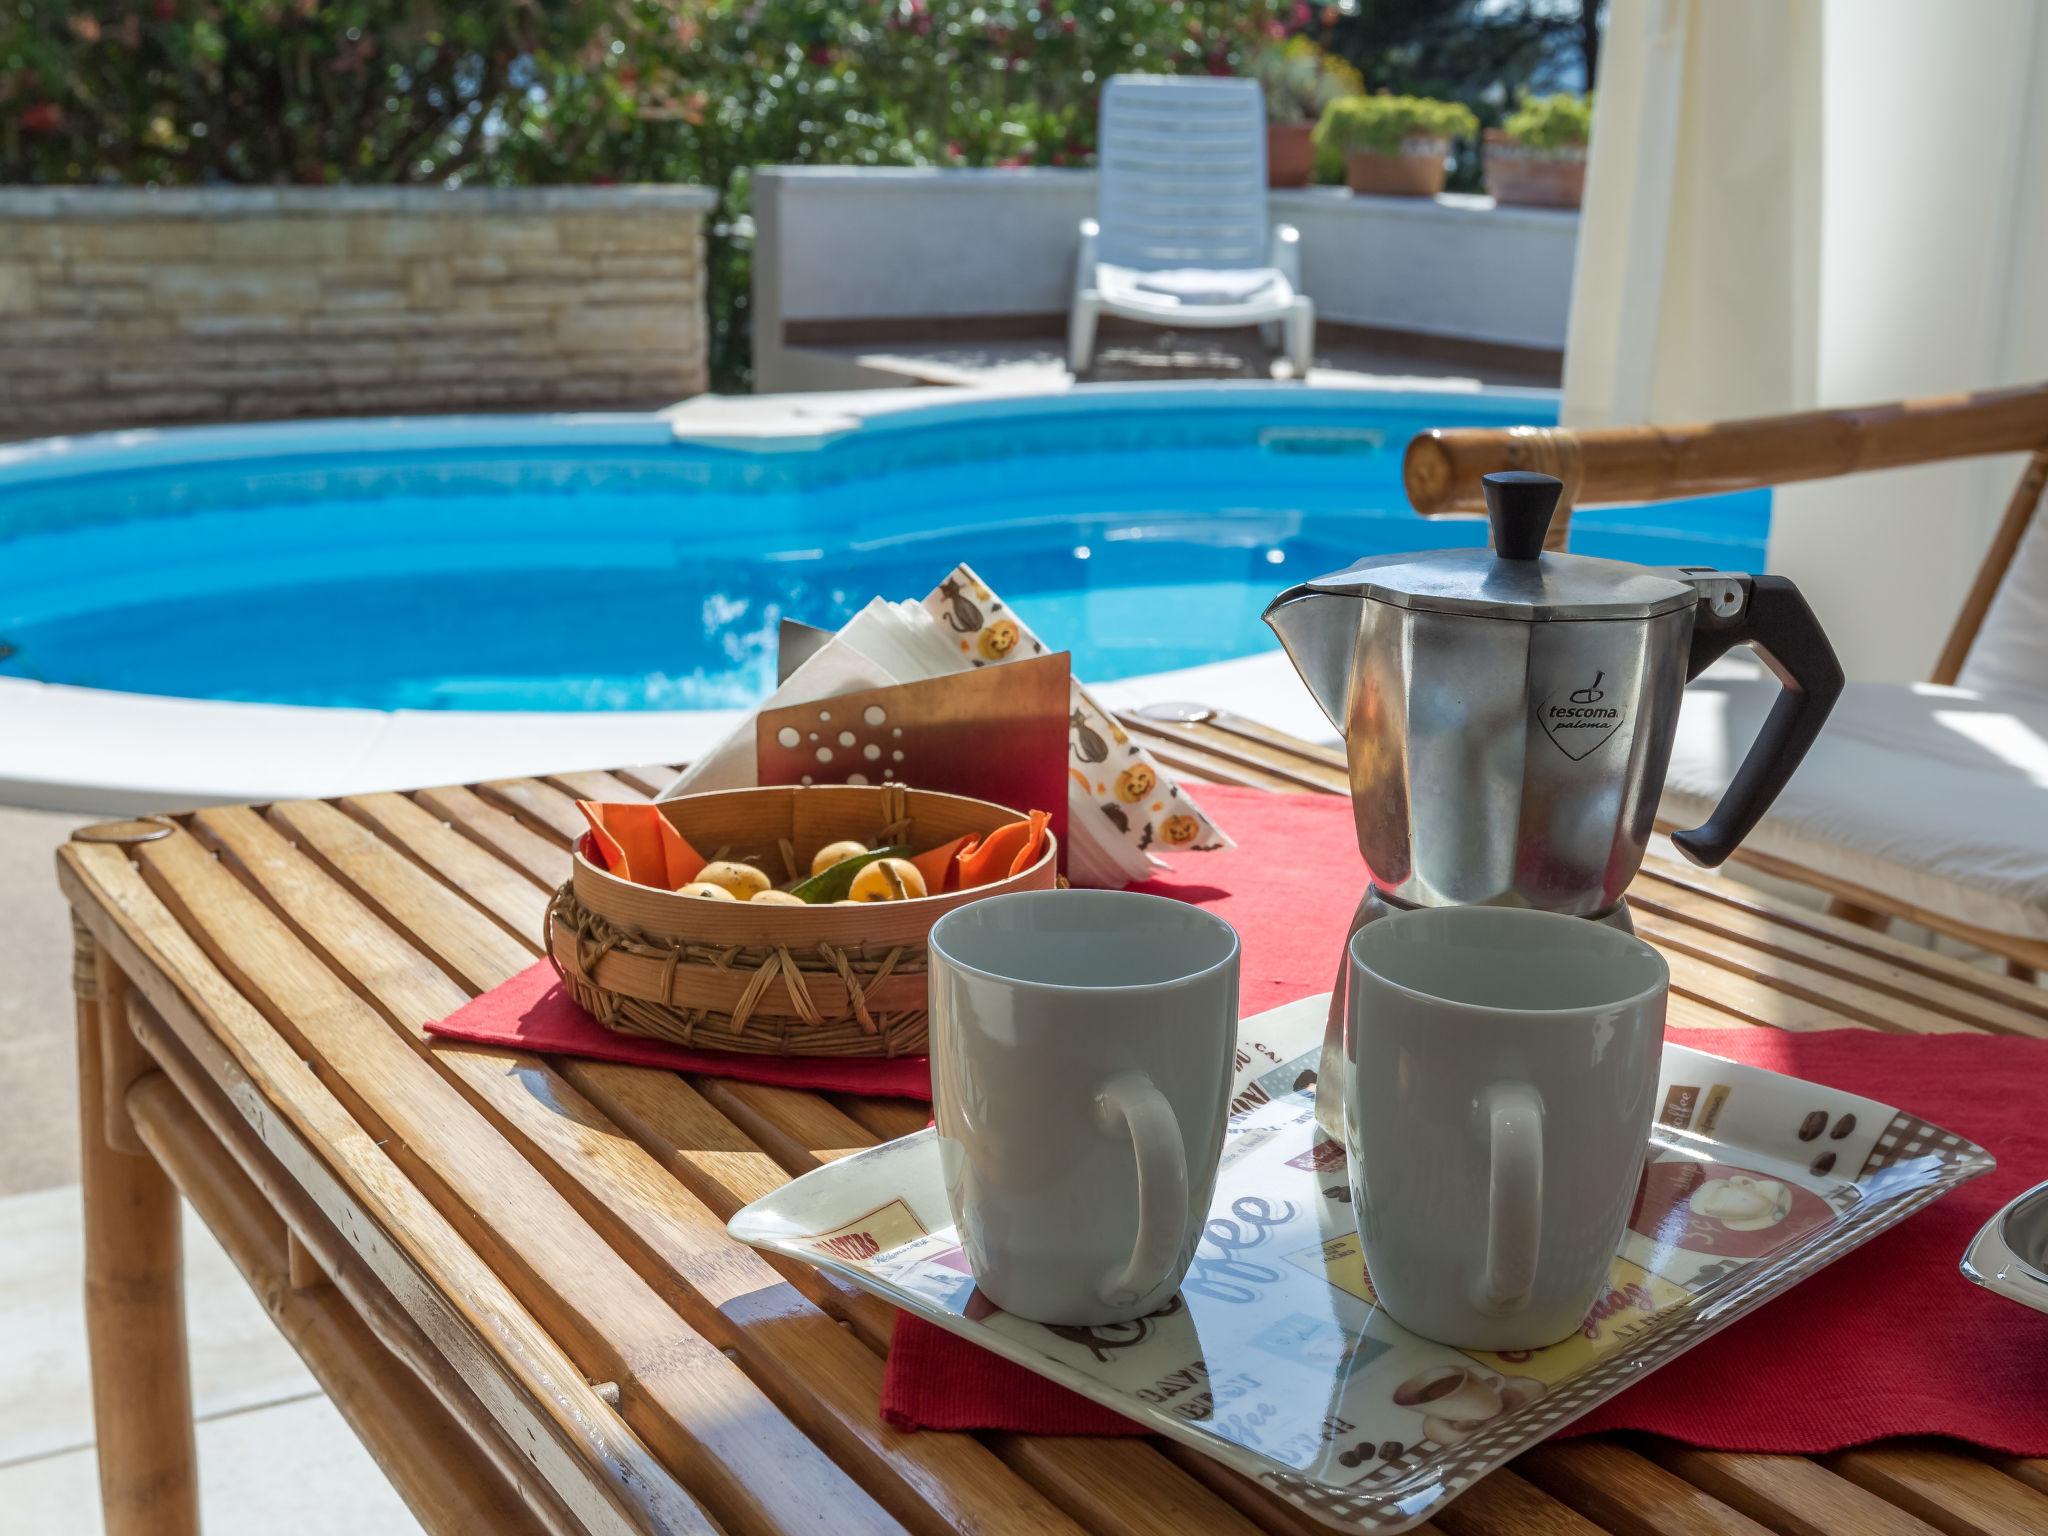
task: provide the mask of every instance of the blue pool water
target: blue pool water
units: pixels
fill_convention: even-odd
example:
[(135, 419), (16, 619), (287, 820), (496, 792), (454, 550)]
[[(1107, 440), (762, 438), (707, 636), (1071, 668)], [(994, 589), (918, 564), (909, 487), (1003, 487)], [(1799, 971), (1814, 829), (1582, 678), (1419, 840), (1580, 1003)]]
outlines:
[[(964, 558), (1051, 643), (1072, 648), (1077, 675), (1102, 681), (1246, 655), (1274, 644), (1258, 614), (1276, 590), (1375, 552), (1484, 542), (1481, 522), (1421, 519), (1406, 509), (1398, 474), (1405, 441), (1424, 427), (1550, 422), (1556, 406), (1547, 396), (1232, 389), (1090, 391), (1056, 400), (942, 407), (883, 417), (837, 437), (758, 445), (677, 441), (657, 418), (421, 420), (147, 435), (140, 445), (0, 458), (0, 676), (187, 697), (387, 708), (580, 710), (725, 707), (751, 703), (771, 686), (778, 619), (837, 626), (873, 596), (920, 597)], [(1753, 569), (1761, 564), (1770, 501), (1761, 493), (1576, 516), (1573, 548), (1624, 559)]]

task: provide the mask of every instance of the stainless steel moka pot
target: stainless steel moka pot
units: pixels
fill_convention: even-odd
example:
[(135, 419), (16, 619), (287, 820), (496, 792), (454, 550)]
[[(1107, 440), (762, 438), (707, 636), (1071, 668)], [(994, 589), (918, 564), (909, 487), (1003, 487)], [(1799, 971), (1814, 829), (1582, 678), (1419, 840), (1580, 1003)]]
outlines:
[[(1280, 593), (1263, 614), (1321, 707), (1345, 739), (1357, 837), (1371, 881), (1352, 929), (1390, 907), (1467, 904), (1523, 906), (1628, 924), (1622, 897), (1644, 855), (1665, 778), (1685, 683), (1738, 643), (1755, 647), (1784, 688), (1719, 805), (1704, 825), (1672, 837), (1697, 864), (1719, 865), (1764, 814), (1805, 754), (1842, 689), (1843, 671), (1806, 603), (1788, 579), (1691, 568), (1658, 569), (1543, 549), (1563, 483), (1546, 475), (1509, 471), (1483, 477), (1493, 548), (1380, 555)], [(1341, 1082), (1330, 1052), (1341, 1048), (1342, 964), (1321, 1082)]]

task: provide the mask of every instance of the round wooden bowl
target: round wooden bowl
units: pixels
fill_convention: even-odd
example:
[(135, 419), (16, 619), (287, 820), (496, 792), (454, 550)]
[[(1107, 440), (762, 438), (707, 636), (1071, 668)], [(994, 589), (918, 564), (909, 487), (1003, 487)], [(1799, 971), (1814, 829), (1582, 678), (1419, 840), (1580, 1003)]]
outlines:
[[(1040, 859), (1020, 873), (969, 890), (897, 902), (802, 907), (707, 900), (632, 882), (609, 873), (596, 858), (587, 835), (576, 844), (571, 879), (556, 892), (547, 914), (546, 950), (577, 1003), (610, 1029), (699, 1048), (783, 1055), (850, 1057), (918, 1055), (927, 1051), (927, 934), (939, 916), (969, 902), (1004, 892), (1055, 888), (1058, 882), (1051, 836)], [(815, 851), (838, 840), (907, 845), (921, 852), (968, 834), (986, 834), (1023, 817), (1021, 812), (962, 796), (884, 785), (779, 787), (709, 792), (660, 803), (660, 810), (699, 853), (753, 863), (780, 883), (808, 872)]]

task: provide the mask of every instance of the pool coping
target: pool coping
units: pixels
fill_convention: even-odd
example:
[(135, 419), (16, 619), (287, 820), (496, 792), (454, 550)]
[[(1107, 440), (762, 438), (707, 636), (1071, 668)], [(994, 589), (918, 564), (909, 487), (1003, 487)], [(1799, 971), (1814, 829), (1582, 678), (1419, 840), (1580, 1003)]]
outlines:
[[(0, 677), (0, 804), (52, 810), (131, 813), (243, 801), (317, 797), (633, 764), (673, 762), (700, 755), (749, 716), (746, 710), (577, 712), (573, 751), (563, 748), (565, 714), (558, 712), (392, 710), (247, 703), (128, 693)], [(1191, 381), (1071, 386), (1059, 389), (917, 389), (752, 397), (703, 396), (659, 412), (384, 418), (114, 432), (0, 445), (0, 490), (66, 476), (211, 461), (225, 456), (275, 458), (299, 453), (457, 447), (682, 444), (804, 451), (858, 430), (909, 430), (935, 417), (1078, 411), (1096, 400), (1167, 393), (1270, 402), (1273, 391), (1417, 394), (1413, 380), (1383, 386)], [(1278, 695), (1309, 711), (1285, 722), (1302, 735), (1330, 734), (1278, 651), (1182, 671), (1121, 680), (1096, 690), (1124, 706), (1189, 698), (1270, 718)], [(1556, 391), (1445, 389), (1459, 396), (1555, 403)]]

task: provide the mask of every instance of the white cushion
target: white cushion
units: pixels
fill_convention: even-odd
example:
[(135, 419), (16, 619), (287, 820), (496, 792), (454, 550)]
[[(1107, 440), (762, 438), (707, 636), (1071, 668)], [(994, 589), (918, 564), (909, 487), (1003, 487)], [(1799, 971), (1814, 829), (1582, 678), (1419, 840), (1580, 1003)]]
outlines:
[(2048, 707), (2048, 510), (2036, 510), (1964, 662), (1958, 681), (1965, 687), (2003, 696), (2016, 693)]
[(1191, 303), (1240, 303), (1267, 289), (1286, 281), (1276, 269), (1217, 270), (1196, 268), (1181, 268), (1138, 273), (1134, 284), (1139, 290)]
[[(2048, 939), (2048, 702), (2032, 697), (1914, 684), (1851, 683), (1805, 761), (1745, 846), (1977, 927), (2037, 939)], [(1659, 814), (1680, 826), (1698, 825), (1709, 814), (1779, 691), (1775, 681), (1708, 674), (1688, 688)]]
[(1106, 303), (1156, 308), (1197, 309), (1254, 304), (1283, 311), (1293, 300), (1292, 286), (1277, 268), (1138, 270), (1101, 262), (1096, 268), (1096, 285)]

